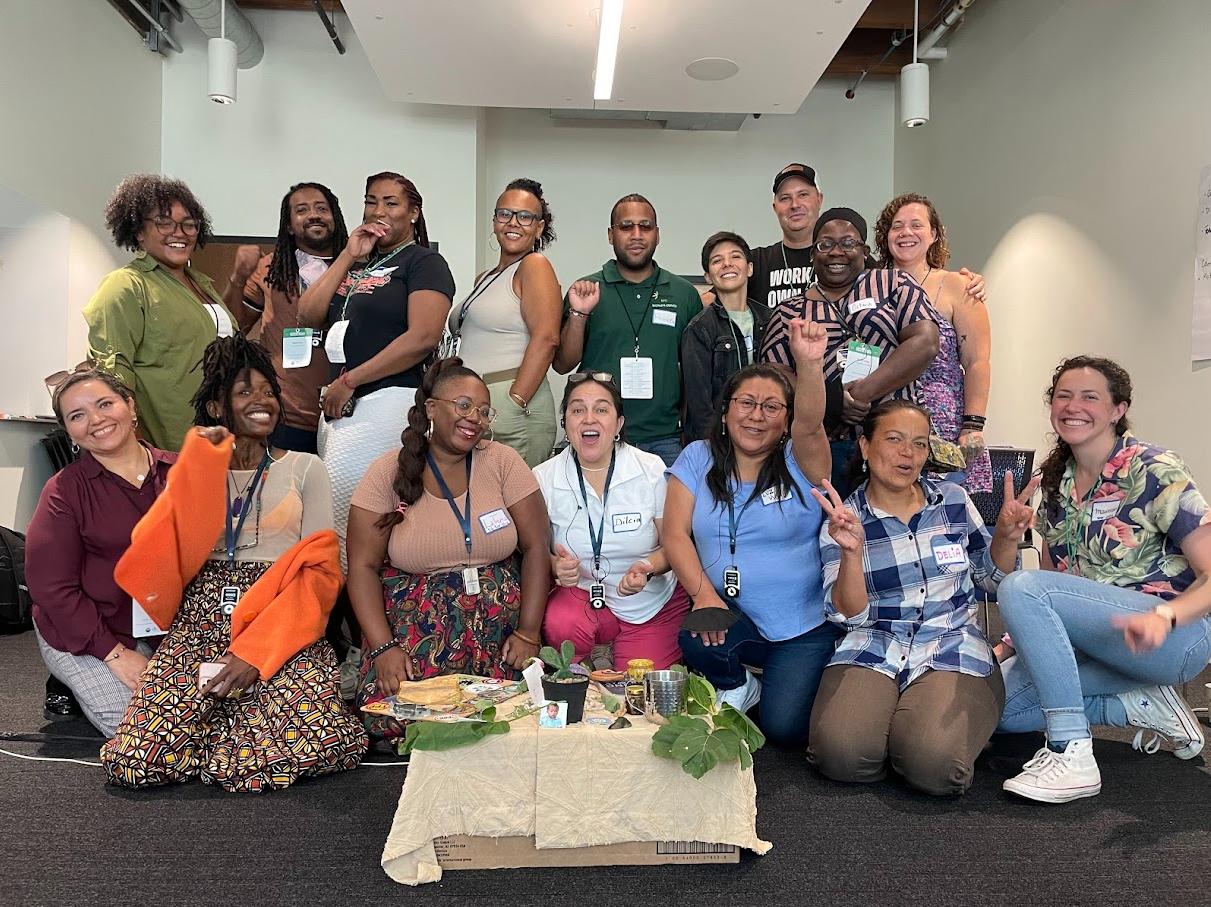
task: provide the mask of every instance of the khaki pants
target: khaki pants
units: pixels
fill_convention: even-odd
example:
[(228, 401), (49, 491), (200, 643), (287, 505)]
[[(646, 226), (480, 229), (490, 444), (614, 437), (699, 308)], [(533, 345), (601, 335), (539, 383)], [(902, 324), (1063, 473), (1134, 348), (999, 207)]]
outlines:
[(556, 436), (555, 404), (548, 379), (544, 379), (528, 404), (529, 416), (525, 415), (520, 408), (508, 395), (514, 379), (497, 382), (488, 386), (492, 406), (498, 411), (498, 417), (485, 435), (516, 450), (531, 468), (543, 462), (550, 457)]
[(870, 668), (856, 665), (835, 665), (824, 670), (812, 716), (807, 760), (832, 780), (864, 784), (885, 778), (887, 760), (911, 787), (935, 795), (962, 794), (971, 785), (975, 761), (999, 722), (1006, 695), (998, 665), (987, 678), (946, 671), (927, 671), (901, 693), (895, 680)]

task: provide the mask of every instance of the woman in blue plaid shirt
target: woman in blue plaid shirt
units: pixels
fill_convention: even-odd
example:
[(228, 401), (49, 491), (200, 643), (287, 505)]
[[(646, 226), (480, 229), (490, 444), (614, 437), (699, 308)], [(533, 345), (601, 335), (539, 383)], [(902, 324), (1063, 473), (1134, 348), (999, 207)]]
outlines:
[(890, 400), (872, 409), (863, 424), (858, 457), (849, 465), (853, 482), (864, 482), (844, 503), (828, 482), (829, 498), (812, 491), (830, 519), (820, 536), (827, 617), (847, 631), (822, 678), (812, 717), (808, 758), (827, 777), (844, 782), (873, 782), (885, 777), (887, 761), (913, 787), (931, 794), (963, 794), (972, 782), (974, 761), (998, 724), (1005, 697), (1001, 675), (990, 646), (976, 622), (976, 586), (991, 592), (1016, 565), (1018, 543), (1034, 520), (1027, 502), (1039, 482), (1034, 479), (1016, 499), (1007, 473), (1005, 502), (991, 537), (966, 491), (954, 483), (933, 481), (921, 475), (929, 452), (930, 420), (926, 411), (907, 400)]

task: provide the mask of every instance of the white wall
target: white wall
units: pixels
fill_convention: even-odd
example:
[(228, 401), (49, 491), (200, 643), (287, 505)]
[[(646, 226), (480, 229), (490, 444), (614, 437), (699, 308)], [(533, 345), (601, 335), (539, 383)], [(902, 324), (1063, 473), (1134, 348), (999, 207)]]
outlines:
[[(870, 221), (892, 195), (894, 90), (890, 84), (867, 83), (852, 102), (844, 98), (845, 83), (824, 80), (812, 91), (797, 114), (748, 119), (738, 132), (675, 131), (648, 124), (554, 120), (544, 111), (490, 109), (487, 116), (487, 197), (478, 230), (486, 237), (490, 232), (487, 210), (510, 179), (523, 176), (539, 179), (555, 216), (558, 239), (549, 253), (564, 287), (579, 277), (595, 271), (614, 254), (606, 239), (610, 208), (619, 197), (635, 191), (653, 200), (662, 232), (656, 260), (664, 267), (682, 274), (701, 274), (700, 253), (704, 240), (716, 230), (733, 229), (755, 246), (771, 243), (781, 235), (771, 207), (773, 175), (790, 161), (801, 161), (816, 168), (826, 206), (845, 205), (861, 211)], [(496, 263), (492, 253), (480, 266)]]
[[(291, 184), (308, 179), (325, 183), (338, 195), (348, 225), (360, 224), (365, 176), (391, 169), (412, 178), (422, 195), (430, 237), (438, 241), (460, 288), (469, 287), (475, 260), (471, 225), (476, 215), (477, 109), (428, 107), (387, 102), (358, 40), (343, 15), (337, 23), (348, 53), (339, 55), (316, 17), (299, 13), (250, 10), (245, 12), (265, 40), (265, 55), (259, 66), (239, 72), (236, 105), (215, 105), (206, 95), (207, 60), (204, 36), (189, 21), (173, 29), (187, 50), (164, 64), (162, 171), (187, 182), (207, 209), (219, 234), (276, 235), (281, 197)], [(213, 275), (222, 287), (227, 275)]]
[(1199, 169), (1211, 162), (1211, 124), (1202, 102), (1211, 79), (1211, 5), (1204, 0), (1141, 4), (1132, 0), (977, 0), (945, 61), (932, 67), (932, 121), (921, 130), (896, 129), (896, 190), (925, 192), (938, 205), (951, 239), (955, 263), (986, 270), (995, 342), (989, 440), (1045, 448), (1048, 425), (1040, 399), (1054, 366), (1065, 356), (1087, 353), (1115, 358), (1131, 371), (1136, 389), (1131, 417), (1141, 438), (1179, 450), (1203, 484), (1211, 488), (1211, 370), (1195, 371), (1190, 365), (1195, 208)]
[[(0, 0), (0, 129), (0, 183), (31, 202), (12, 205), (10, 210), (44, 237), (52, 234), (66, 246), (67, 270), (50, 276), (34, 293), (9, 294), (0, 299), (0, 314), (7, 328), (0, 363), (0, 385), (6, 394), (0, 408), (24, 416), (48, 409), (42, 376), (80, 361), (86, 351), (85, 325), (79, 313), (103, 276), (128, 257), (113, 247), (103, 226), (103, 210), (115, 185), (131, 171), (158, 170), (160, 158), (161, 63), (120, 16), (105, 3), (74, 0)], [(44, 428), (0, 422), (0, 524), (24, 528), (51, 467), (36, 443)], [(33, 229), (25, 238), (9, 237), (16, 244), (35, 238)]]

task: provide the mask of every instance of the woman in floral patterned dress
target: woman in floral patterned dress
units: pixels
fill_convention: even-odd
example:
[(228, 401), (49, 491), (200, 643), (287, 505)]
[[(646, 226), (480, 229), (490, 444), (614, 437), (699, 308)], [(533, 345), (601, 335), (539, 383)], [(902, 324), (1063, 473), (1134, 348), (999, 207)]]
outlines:
[[(1138, 727), (1135, 748), (1154, 753), (1163, 737), (1173, 742), (1178, 758), (1192, 759), (1205, 743), (1197, 721), (1171, 686), (1196, 677), (1211, 657), (1211, 583), (1211, 511), (1182, 460), (1171, 451), (1139, 441), (1128, 430), (1127, 414), (1132, 394), (1130, 375), (1113, 361), (1083, 356), (1061, 362), (1046, 396), (1057, 443), (1042, 466), (1042, 503), (1037, 516), (1043, 540), (1041, 571), (1020, 571), (1007, 578), (998, 589), (999, 608), (1010, 637), (999, 649), (1003, 662), (1007, 701), (1000, 730), (1014, 732), (1046, 729), (1047, 743), (1017, 776), (1004, 782), (1007, 791), (1042, 802), (1061, 802), (1098, 794), (1102, 784), (1092, 749), (1090, 724)], [(1145, 729), (1158, 735), (1143, 743)]]

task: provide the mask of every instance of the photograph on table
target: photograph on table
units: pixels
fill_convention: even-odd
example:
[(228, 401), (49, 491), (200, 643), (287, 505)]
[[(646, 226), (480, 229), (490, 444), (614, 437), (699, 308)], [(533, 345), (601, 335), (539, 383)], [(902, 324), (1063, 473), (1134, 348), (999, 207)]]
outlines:
[(567, 715), (568, 703), (561, 701), (551, 701), (546, 703), (539, 714), (539, 728), (567, 728)]

